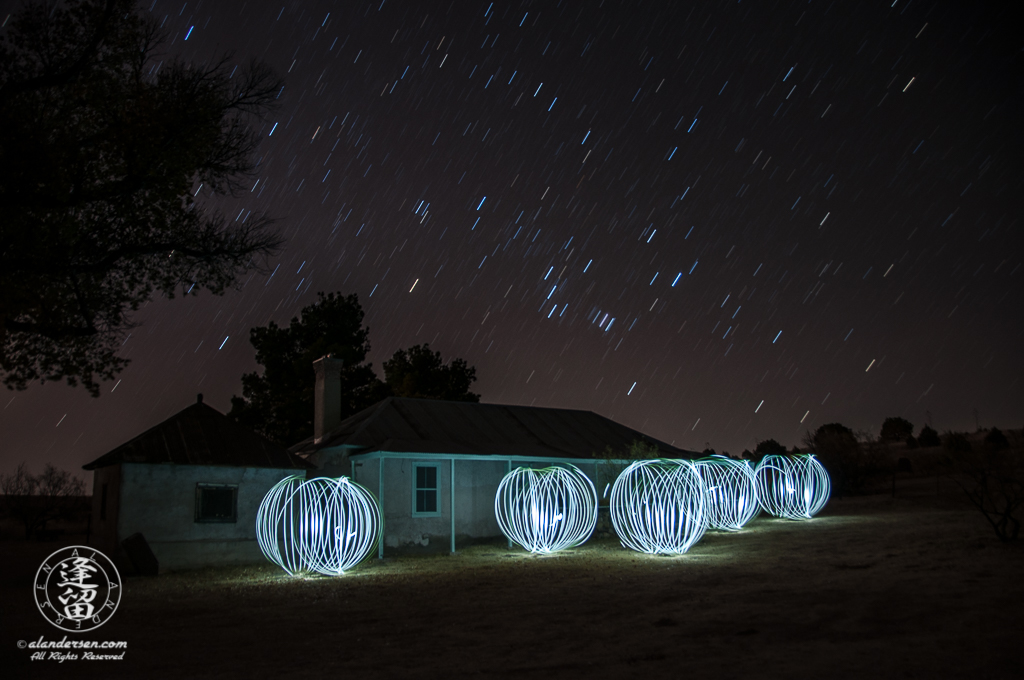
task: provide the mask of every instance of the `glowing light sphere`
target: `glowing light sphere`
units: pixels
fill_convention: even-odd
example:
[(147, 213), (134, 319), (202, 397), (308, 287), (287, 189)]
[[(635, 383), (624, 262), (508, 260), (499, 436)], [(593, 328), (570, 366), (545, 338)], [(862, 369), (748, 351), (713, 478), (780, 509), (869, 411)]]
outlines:
[(708, 489), (707, 505), (710, 528), (729, 531), (738, 531), (759, 513), (759, 507), (753, 467), (749, 461), (737, 460), (724, 456), (714, 456), (693, 462)]
[(508, 473), (499, 484), (495, 499), (495, 512), (499, 526), (507, 538), (532, 553), (547, 554), (577, 546), (588, 539), (597, 525), (597, 495), (591, 480), (575, 466), (564, 467), (553, 467), (542, 469), (518, 468)]
[(613, 485), (610, 498), (610, 512), (613, 525), (624, 547), (643, 553), (672, 555), (684, 553), (702, 537), (708, 526), (709, 514), (707, 505), (708, 489), (696, 466), (688, 460), (644, 460), (634, 462), (621, 473)]
[(796, 520), (811, 518), (821, 510), (828, 501), (830, 493), (830, 480), (826, 470), (813, 454), (791, 456), (770, 455), (765, 457), (758, 465), (755, 471), (755, 477), (759, 503), (765, 511), (777, 517)]
[(382, 533), (382, 520), (376, 499), (363, 487), (346, 477), (305, 479), (299, 475), (284, 479), (271, 488), (262, 501), (257, 513), (257, 540), (264, 555), (291, 575), (307, 572), (316, 572), (327, 575), (340, 575), (366, 558), (379, 543)]

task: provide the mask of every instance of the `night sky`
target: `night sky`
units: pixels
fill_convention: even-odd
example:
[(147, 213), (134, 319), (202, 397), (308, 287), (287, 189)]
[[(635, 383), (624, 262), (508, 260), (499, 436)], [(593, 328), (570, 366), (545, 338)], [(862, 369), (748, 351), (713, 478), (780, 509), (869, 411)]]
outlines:
[(274, 214), (288, 243), (265, 275), (248, 276), (236, 292), (149, 303), (122, 348), (132, 365), (96, 399), (58, 383), (0, 395), (0, 472), (24, 460), (77, 468), (204, 396), (207, 403), (226, 413), (244, 372), (256, 369), (249, 328), (290, 319), (321, 292), (357, 293), (366, 315), (375, 369), (397, 349), (425, 342), (476, 367), (482, 401), (592, 410), (683, 448), (738, 452), (770, 437), (791, 447), (808, 430), (833, 421), (877, 433), (884, 417), (897, 415), (946, 430), (993, 426), (1024, 425), (1021, 212), (1021, 41), (1007, 17), (970, 3), (688, 2), (287, 2), (146, 2), (169, 35), (165, 52), (201, 63), (232, 49), (237, 63), (263, 58), (286, 80), (277, 109), (263, 122), (258, 183), (237, 199), (213, 199), (216, 206), (241, 220), (262, 209)]

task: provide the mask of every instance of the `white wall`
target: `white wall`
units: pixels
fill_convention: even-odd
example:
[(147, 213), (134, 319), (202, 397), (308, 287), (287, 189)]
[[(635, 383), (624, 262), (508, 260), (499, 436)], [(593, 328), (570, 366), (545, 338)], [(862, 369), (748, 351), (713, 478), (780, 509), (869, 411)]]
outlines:
[[(161, 571), (185, 568), (258, 562), (265, 560), (257, 544), (255, 532), (256, 512), (265, 494), (275, 483), (292, 474), (304, 474), (301, 470), (188, 465), (123, 463), (121, 474), (118, 535), (120, 541), (137, 532), (142, 533), (159, 561)], [(196, 523), (195, 518), (196, 488), (197, 483), (238, 485), (237, 500), (237, 521), (233, 523)]]
[[(445, 551), (450, 549), (451, 525), (450, 474), (451, 458), (438, 457), (385, 458), (382, 510), (385, 518), (385, 549), (417, 549)], [(455, 463), (455, 523), (456, 547), (472, 539), (502, 537), (493, 509), (498, 485), (508, 469), (507, 460), (469, 460), (456, 458)], [(438, 464), (438, 503), (440, 514), (435, 517), (414, 516), (413, 511), (413, 471), (416, 464)], [(379, 494), (379, 461), (375, 459), (355, 460), (353, 479), (368, 488), (375, 496)], [(538, 461), (528, 465), (534, 467), (548, 467), (551, 461)], [(584, 465), (586, 474), (593, 475), (594, 465)], [(529, 464), (516, 462), (513, 467)]]

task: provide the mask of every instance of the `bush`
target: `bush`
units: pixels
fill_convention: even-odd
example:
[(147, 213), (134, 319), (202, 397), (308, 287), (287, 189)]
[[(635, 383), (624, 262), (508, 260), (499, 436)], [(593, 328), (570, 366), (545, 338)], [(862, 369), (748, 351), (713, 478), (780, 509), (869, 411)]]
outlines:
[(10, 475), (0, 473), (0, 491), (5, 509), (23, 525), (26, 539), (30, 539), (34, 534), (45, 531), (48, 522), (62, 519), (68, 519), (74, 512), (76, 500), (84, 495), (85, 483), (67, 471), (58, 469), (47, 462), (41, 475), (33, 475), (27, 472), (26, 465), (23, 461), (17, 468), (14, 474)]
[(943, 446), (953, 465), (955, 472), (954, 479), (974, 506), (982, 513), (993, 528), (998, 538), (1003, 541), (1015, 540), (1019, 537), (1021, 514), (1024, 510), (1024, 455), (1020, 449), (1010, 449), (1008, 442), (1003, 447), (999, 441), (990, 444), (986, 436), (985, 446), (975, 450), (962, 433), (947, 433)]
[(907, 420), (900, 417), (889, 417), (884, 420), (879, 436), (879, 439), (884, 442), (896, 442), (903, 441), (912, 436), (913, 432), (913, 424)]
[(863, 488), (866, 479), (863, 457), (860, 445), (851, 429), (839, 423), (830, 423), (820, 426), (812, 435), (809, 431), (805, 438), (805, 445), (816, 454), (830, 475), (833, 488), (838, 496)]
[(917, 438), (918, 445), (923, 448), (941, 446), (941, 441), (937, 431), (925, 424), (922, 428)]
[(964, 433), (948, 431), (942, 436), (942, 444), (943, 448), (949, 455), (954, 456), (972, 452), (973, 448), (968, 439)]
[(645, 440), (636, 439), (630, 443), (625, 450), (617, 450), (608, 445), (597, 454), (596, 483), (596, 488), (599, 498), (599, 504), (607, 505), (608, 501), (606, 491), (615, 481), (625, 468), (633, 461), (658, 458), (659, 450), (657, 446)]
[(984, 438), (984, 442), (987, 448), (998, 451), (1009, 448), (1010, 444), (1006, 436), (997, 428), (993, 427)]
[(753, 453), (757, 461), (768, 455), (787, 455), (786, 447), (773, 439), (768, 439), (757, 444)]

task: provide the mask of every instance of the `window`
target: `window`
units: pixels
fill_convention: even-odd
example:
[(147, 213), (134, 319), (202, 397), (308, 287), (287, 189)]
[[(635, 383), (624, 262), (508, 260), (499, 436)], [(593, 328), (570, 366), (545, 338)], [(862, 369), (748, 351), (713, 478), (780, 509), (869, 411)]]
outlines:
[(237, 519), (237, 485), (224, 485), (199, 483), (196, 488), (195, 519), (196, 523), (235, 523)]
[(414, 472), (413, 515), (424, 516), (440, 516), (438, 501), (438, 465), (414, 465)]

